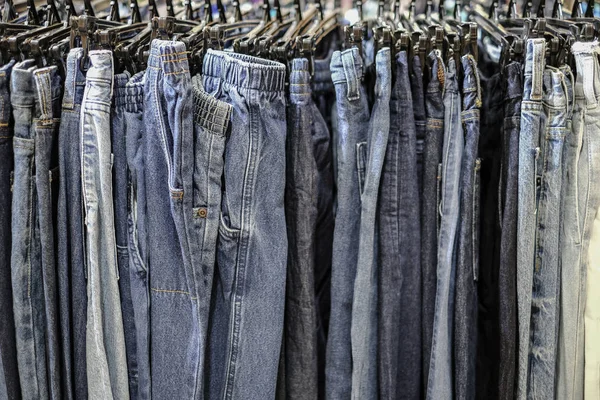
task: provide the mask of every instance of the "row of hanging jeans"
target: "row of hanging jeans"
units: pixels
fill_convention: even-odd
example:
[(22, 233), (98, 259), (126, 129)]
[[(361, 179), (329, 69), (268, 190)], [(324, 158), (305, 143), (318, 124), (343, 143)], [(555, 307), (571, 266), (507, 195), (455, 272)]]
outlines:
[(583, 399), (600, 399), (600, 296), (600, 74), (598, 42), (576, 42), (571, 48), (575, 67), (546, 65), (546, 39), (528, 38), (524, 59), (499, 64), (493, 47), (481, 41), (478, 60), (471, 54), (447, 58), (436, 48), (423, 60), (410, 52), (368, 47), (331, 51), (322, 59), (295, 58), (288, 64), (231, 52), (208, 50), (202, 61), (202, 73), (192, 77), (184, 42), (153, 40), (145, 71), (117, 73), (111, 50), (70, 49), (64, 66), (37, 67), (35, 61), (11, 61), (0, 68), (0, 399), (361, 399)]

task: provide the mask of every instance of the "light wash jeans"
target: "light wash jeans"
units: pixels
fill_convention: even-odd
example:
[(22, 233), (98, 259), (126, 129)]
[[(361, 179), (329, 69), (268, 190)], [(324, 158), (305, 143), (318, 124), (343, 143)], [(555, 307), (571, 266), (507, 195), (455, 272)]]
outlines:
[(597, 340), (600, 336), (600, 288), (598, 287), (600, 282), (600, 208), (595, 210), (596, 218), (590, 221), (590, 229), (591, 227), (588, 255), (584, 254), (587, 262), (587, 294), (585, 312), (585, 336), (589, 339), (585, 343), (584, 396), (586, 400), (600, 400), (600, 342)]

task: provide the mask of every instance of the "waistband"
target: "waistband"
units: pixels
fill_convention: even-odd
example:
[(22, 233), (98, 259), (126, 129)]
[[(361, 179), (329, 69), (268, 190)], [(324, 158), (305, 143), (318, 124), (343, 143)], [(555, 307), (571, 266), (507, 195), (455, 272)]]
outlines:
[(347, 84), (347, 98), (351, 101), (360, 99), (360, 90), (364, 74), (363, 67), (362, 58), (357, 48), (352, 48), (342, 51), (337, 51), (333, 53), (330, 67), (331, 71), (332, 80), (334, 84), (345, 83)]
[(159, 69), (163, 71), (165, 75), (171, 75), (189, 73), (189, 66), (185, 44), (183, 42), (154, 39), (151, 44), (150, 54), (147, 64), (149, 68)]
[(130, 78), (130, 75), (127, 71), (122, 73), (114, 75), (114, 84), (113, 103), (115, 107), (122, 107), (126, 105), (127, 97), (127, 91), (126, 86)]
[(141, 71), (132, 76), (129, 80), (126, 85), (126, 112), (135, 113), (143, 112), (144, 96), (144, 83), (145, 71)]
[(63, 99), (63, 109), (72, 109), (76, 106), (80, 105), (82, 101), (85, 88), (85, 82), (86, 80), (85, 75), (81, 69), (81, 61), (84, 55), (84, 50), (81, 48), (74, 48), (69, 51), (66, 62), (66, 74)]
[(376, 55), (375, 66), (376, 64), (376, 86), (375, 93), (376, 97), (389, 97), (391, 93), (392, 80), (391, 61), (391, 52), (390, 48), (386, 47), (378, 51)]
[(292, 63), (290, 77), (290, 101), (295, 104), (304, 103), (311, 97), (311, 92), (309, 66), (308, 59), (303, 58), (292, 59)]
[(10, 60), (9, 62), (1, 67), (0, 68), (0, 90), (8, 92), (10, 88), (10, 79), (12, 70), (16, 63), (16, 61), (14, 60)]
[(35, 100), (35, 92), (33, 80), (33, 72), (36, 68), (34, 60), (26, 60), (15, 65), (11, 75), (11, 102), (13, 106), (29, 107), (33, 107)]
[(38, 109), (39, 114), (35, 116), (43, 120), (47, 120), (59, 117), (60, 115), (60, 105), (59, 101), (62, 88), (61, 76), (59, 75), (57, 66), (51, 66), (37, 69), (33, 72), (33, 76), (36, 90)]
[(567, 98), (565, 77), (562, 71), (557, 68), (547, 66), (544, 72), (544, 86), (546, 89), (546, 93), (544, 97), (544, 101), (549, 107), (564, 109), (567, 105)]
[(577, 42), (572, 45), (571, 51), (575, 59), (577, 71), (577, 75), (575, 87), (575, 98), (584, 100), (587, 106), (595, 106), (598, 102), (600, 95), (600, 86), (599, 65), (597, 56), (600, 51), (600, 47), (598, 41), (592, 42)]
[(244, 89), (265, 91), (269, 92), (276, 91), (283, 91), (285, 87), (286, 68), (284, 64), (277, 62), (246, 55), (214, 50), (210, 49), (204, 58), (203, 65), (203, 75), (206, 77), (218, 78), (229, 84)]
[(205, 92), (202, 83), (202, 77), (198, 75), (192, 78), (192, 83), (195, 107), (194, 114), (196, 123), (212, 134), (222, 136), (226, 135), (230, 121), (233, 107), (229, 104), (218, 100)]
[(112, 52), (109, 50), (95, 50), (89, 52), (89, 58), (90, 66), (87, 72), (86, 79), (86, 101), (93, 103), (102, 103), (110, 106), (112, 102), (113, 90), (113, 65)]
[(504, 74), (506, 77), (506, 84), (505, 99), (508, 100), (517, 98), (521, 98), (523, 94), (522, 73), (522, 64), (516, 61), (512, 61), (506, 66), (504, 70)]
[(445, 85), (444, 90), (445, 92), (449, 91), (458, 93), (458, 81), (457, 76), (456, 63), (452, 57), (448, 62), (445, 79)]
[(464, 73), (463, 82), (463, 93), (476, 93), (476, 97), (475, 102), (476, 107), (481, 107), (482, 103), (482, 93), (480, 80), (479, 73), (477, 66), (477, 62), (474, 57), (470, 54), (466, 54), (461, 57), (461, 62), (463, 69)]

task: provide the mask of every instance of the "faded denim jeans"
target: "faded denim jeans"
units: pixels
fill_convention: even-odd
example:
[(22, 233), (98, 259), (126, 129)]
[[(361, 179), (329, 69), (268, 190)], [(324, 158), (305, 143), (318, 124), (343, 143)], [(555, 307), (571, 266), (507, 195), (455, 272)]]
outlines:
[(357, 47), (340, 52), (334, 52), (331, 63), (332, 78), (336, 89), (338, 123), (336, 149), (337, 159), (337, 210), (334, 234), (333, 249), (331, 293), (331, 312), (326, 360), (326, 399), (349, 399), (352, 391), (352, 365), (351, 326), (354, 286), (358, 256), (361, 216), (361, 191), (364, 175), (365, 161), (364, 152), (367, 145), (367, 136), (370, 116), (366, 92), (362, 84), (363, 70), (362, 59)]
[(83, 201), (85, 213), (86, 257), (88, 269), (88, 292), (87, 339), (86, 343), (88, 388), (90, 398), (129, 399), (129, 391), (124, 334), (118, 282), (117, 253), (115, 235), (112, 181), (110, 109), (113, 91), (113, 64), (111, 51), (97, 50), (89, 53), (90, 67), (86, 76), (86, 85), (81, 108), (81, 146)]

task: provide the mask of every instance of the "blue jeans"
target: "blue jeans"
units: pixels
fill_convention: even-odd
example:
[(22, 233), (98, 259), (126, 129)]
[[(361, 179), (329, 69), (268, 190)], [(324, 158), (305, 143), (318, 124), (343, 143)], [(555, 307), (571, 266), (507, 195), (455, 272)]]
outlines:
[(432, 345), (427, 390), (427, 399), (451, 399), (453, 391), (452, 357), (455, 275), (456, 268), (455, 247), (457, 238), (461, 191), (460, 180), (464, 141), (461, 119), (461, 106), (455, 62), (450, 59), (445, 79), (444, 107), (445, 111), (444, 124), (444, 137), (441, 179), (440, 228), (438, 242), (437, 283)]
[(217, 260), (212, 298), (206, 396), (210, 398), (239, 399), (261, 399), (274, 398), (283, 330), (287, 251), (287, 243), (284, 207), (286, 122), (285, 115), (285, 66), (279, 63), (248, 56), (209, 50), (203, 61), (203, 79), (205, 91), (234, 107), (231, 116), (231, 130), (225, 148), (224, 183), (217, 251)]
[(377, 220), (379, 240), (378, 307), (379, 316), (378, 347), (378, 370), (380, 395), (382, 399), (410, 398), (421, 398), (421, 279), (420, 256), (420, 200), (417, 167), (417, 141), (415, 119), (409, 74), (408, 52), (401, 51), (393, 62), (396, 72), (396, 81), (392, 89), (390, 105), (390, 128), (381, 178)]
[(142, 141), (145, 134), (145, 128), (143, 119), (144, 107), (144, 71), (133, 75), (126, 84), (125, 120), (125, 138), (128, 173), (127, 232), (128, 236), (127, 241), (129, 260), (128, 272), (135, 327), (135, 348), (136, 352), (134, 360), (128, 359), (131, 389), (131, 377), (137, 376), (137, 398), (141, 400), (150, 399), (151, 383), (150, 379), (149, 314), (150, 305), (149, 300), (147, 263), (146, 254), (146, 220), (138, 216), (144, 216), (146, 208), (145, 199), (145, 182)]
[(363, 70), (362, 59), (357, 48), (353, 48), (342, 52), (334, 52), (331, 63), (332, 79), (336, 88), (337, 110), (337, 140), (336, 144), (337, 168), (337, 210), (334, 233), (332, 263), (331, 294), (331, 311), (326, 359), (326, 398), (331, 399), (347, 399), (351, 397), (352, 381), (351, 324), (354, 286), (358, 257), (361, 205), (361, 184), (359, 180), (364, 179), (365, 153), (370, 113), (365, 89), (362, 85)]
[(519, 144), (518, 220), (517, 277), (518, 320), (519, 338), (517, 389), (517, 399), (526, 399), (528, 392), (530, 333), (533, 275), (535, 256), (536, 215), (537, 205), (536, 166), (539, 155), (539, 138), (544, 129), (544, 123), (542, 103), (545, 44), (544, 39), (528, 39), (525, 67), (523, 99), (521, 109), (521, 124)]
[(85, 88), (85, 76), (80, 67), (84, 52), (80, 47), (70, 51), (67, 57), (65, 82), (59, 136), (58, 134), (60, 175), (57, 217), (57, 242), (58, 260), (57, 264), (61, 326), (62, 362), (64, 370), (63, 377), (64, 384), (63, 388), (65, 399), (88, 398), (86, 358), (87, 290), (87, 269), (85, 257), (84, 214), (82, 206), (81, 156), (80, 145), (80, 125), (81, 105)]
[(117, 252), (115, 238), (110, 141), (110, 112), (112, 96), (113, 72), (112, 52), (103, 50), (89, 52), (90, 67), (86, 76), (86, 86), (83, 98), (81, 117), (82, 185), (85, 215), (86, 243), (86, 257), (88, 269), (88, 299), (87, 340), (86, 344), (87, 360), (88, 390), (90, 398), (129, 399), (129, 392), (124, 333), (118, 282)]
[(14, 126), (12, 122), (12, 109), (10, 101), (10, 76), (16, 61), (11, 61), (0, 68), (0, 104), (2, 105), (0, 115), (0, 361), (1, 365), (0, 374), (0, 398), (20, 399), (20, 389), (17, 360), (17, 353), (11, 279), (11, 240), (12, 232), (11, 228), (12, 180), (14, 163), (13, 158), (13, 138)]

